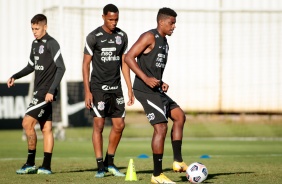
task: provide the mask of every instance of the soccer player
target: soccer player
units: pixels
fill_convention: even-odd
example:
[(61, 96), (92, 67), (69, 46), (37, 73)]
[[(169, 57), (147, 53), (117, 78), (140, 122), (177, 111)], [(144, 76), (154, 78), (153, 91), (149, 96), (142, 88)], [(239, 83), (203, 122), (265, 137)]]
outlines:
[[(28, 149), (28, 157), (26, 163), (22, 166), (23, 167), (15, 172), (18, 174), (29, 174), (33, 173), (42, 174), (51, 174), (51, 160), (54, 143), (54, 139), (52, 131), (52, 102), (56, 100), (57, 89), (65, 72), (65, 65), (60, 51), (60, 47), (57, 41), (47, 33), (47, 19), (45, 15), (41, 14), (36, 14), (31, 20), (31, 28), (34, 35), (35, 39), (32, 43), (29, 61), (26, 67), (8, 79), (7, 83), (8, 89), (14, 85), (15, 80), (25, 76), (35, 71), (33, 98), (27, 109), (26, 113), (23, 119), (22, 124), (27, 137)], [(44, 157), (42, 165), (36, 170), (35, 161), (37, 140), (37, 136), (34, 128), (37, 122), (39, 123), (43, 135), (44, 143)]]
[[(103, 9), (103, 16), (104, 24), (93, 31), (86, 37), (86, 42), (84, 51), (83, 66), (83, 78), (85, 94), (85, 105), (88, 110), (89, 108), (93, 118), (93, 128), (92, 141), (97, 163), (98, 170), (94, 177), (100, 178), (104, 176), (106, 171), (110, 172), (115, 176), (125, 176), (125, 174), (119, 171), (114, 162), (114, 158), (116, 150), (120, 141), (125, 124), (124, 120), (125, 116), (125, 105), (121, 83), (120, 70), (121, 68), (128, 90), (128, 94), (129, 100), (127, 105), (131, 106), (134, 102), (134, 98), (130, 76), (130, 70), (124, 61), (124, 57), (128, 44), (127, 34), (122, 30), (116, 27), (119, 19), (119, 10), (114, 4), (108, 4)], [(105, 123), (105, 117), (110, 117), (112, 121), (112, 128), (109, 137), (109, 142), (105, 158), (103, 162), (103, 141), (102, 134)], [(92, 61), (92, 72), (90, 77), (90, 64)], [(89, 77), (91, 79), (89, 83)]]
[[(125, 58), (125, 61), (132, 70), (136, 74), (133, 86), (134, 94), (136, 98), (142, 105), (147, 117), (154, 129), (151, 145), (153, 153), (154, 172), (151, 178), (151, 183), (175, 183), (167, 178), (162, 172), (162, 163), (165, 139), (166, 138), (168, 118), (172, 119), (173, 123), (171, 134), (171, 141), (174, 155), (173, 170), (177, 172), (185, 172), (188, 166), (183, 162), (181, 150), (184, 124), (186, 119), (183, 110), (170, 97), (166, 95), (169, 85), (162, 81), (163, 72), (166, 66), (169, 47), (167, 42), (166, 35), (170, 36), (173, 32), (175, 28), (177, 12), (169, 8), (162, 8), (158, 10), (157, 19), (157, 28), (147, 31), (141, 35), (128, 52)], [(136, 62), (135, 58), (137, 58), (137, 62)]]

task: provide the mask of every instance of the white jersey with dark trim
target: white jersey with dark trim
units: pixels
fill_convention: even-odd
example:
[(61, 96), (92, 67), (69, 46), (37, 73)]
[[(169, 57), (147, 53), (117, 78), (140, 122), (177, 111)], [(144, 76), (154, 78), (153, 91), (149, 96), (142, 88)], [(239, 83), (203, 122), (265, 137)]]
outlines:
[(105, 32), (103, 28), (100, 26), (89, 34), (86, 38), (86, 42), (84, 50), (84, 54), (91, 55), (92, 57), (91, 87), (91, 90), (98, 91), (103, 91), (111, 93), (117, 91), (121, 91), (121, 83), (120, 72), (122, 61), (122, 55), (126, 52), (128, 44), (128, 40), (127, 35), (125, 32), (118, 28), (115, 29), (112, 34)]
[[(162, 80), (163, 73), (166, 65), (167, 61), (168, 52), (169, 48), (166, 37), (162, 37), (155, 28), (147, 32), (151, 32), (154, 36), (155, 40), (155, 44), (153, 49), (148, 53), (144, 54), (144, 53), (140, 54), (137, 58), (137, 63), (140, 68), (146, 75), (150, 77), (154, 77), (159, 80)], [(160, 92), (159, 87), (154, 88), (150, 88), (145, 82), (136, 75), (134, 80), (133, 89), (135, 89), (143, 92), (152, 93)]]

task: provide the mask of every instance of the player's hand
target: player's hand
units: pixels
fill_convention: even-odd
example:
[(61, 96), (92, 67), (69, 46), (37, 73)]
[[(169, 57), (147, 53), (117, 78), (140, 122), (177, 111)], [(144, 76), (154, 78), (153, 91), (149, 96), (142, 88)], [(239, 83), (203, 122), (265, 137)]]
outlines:
[(91, 93), (92, 92), (85, 92), (85, 107), (88, 109), (92, 108), (93, 101), (93, 97)]
[(128, 95), (129, 99), (127, 103), (128, 106), (130, 106), (134, 104), (135, 98), (133, 91), (132, 90), (128, 92)]
[(164, 82), (163, 82), (161, 87), (163, 92), (167, 92), (169, 87), (169, 85)]
[(49, 93), (47, 93), (45, 97), (45, 101), (48, 102), (53, 102), (53, 94)]
[(153, 77), (147, 77), (144, 81), (149, 87), (154, 88), (161, 85), (160, 84), (161, 81)]
[(13, 78), (9, 78), (7, 82), (7, 84), (8, 88), (9, 88), (15, 85), (14, 83), (15, 79)]

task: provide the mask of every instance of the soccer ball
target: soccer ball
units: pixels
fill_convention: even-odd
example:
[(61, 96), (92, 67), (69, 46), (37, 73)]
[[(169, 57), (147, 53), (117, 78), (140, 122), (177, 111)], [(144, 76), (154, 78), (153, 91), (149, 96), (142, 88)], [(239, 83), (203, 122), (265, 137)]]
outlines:
[(190, 164), (186, 171), (186, 176), (189, 182), (193, 183), (193, 184), (197, 183), (201, 183), (202, 182), (206, 179), (208, 175), (208, 171), (205, 165), (199, 162), (195, 162), (191, 164)]

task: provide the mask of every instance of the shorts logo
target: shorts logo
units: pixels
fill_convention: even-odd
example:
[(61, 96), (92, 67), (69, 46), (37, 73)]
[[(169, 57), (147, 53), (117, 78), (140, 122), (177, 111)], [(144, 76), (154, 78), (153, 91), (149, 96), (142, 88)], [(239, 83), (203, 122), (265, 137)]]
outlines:
[(42, 54), (44, 51), (44, 45), (41, 45), (39, 48), (39, 54)]
[(155, 119), (155, 117), (154, 113), (149, 113), (147, 116), (148, 120), (150, 121)]
[(38, 117), (42, 117), (43, 113), (44, 115), (45, 110), (41, 109), (40, 114), (39, 112)]
[(116, 101), (118, 105), (124, 104), (124, 98), (122, 96), (121, 98), (117, 98)]
[(114, 37), (116, 38), (116, 44), (120, 45), (122, 42), (121, 37), (119, 36)]
[(98, 110), (102, 111), (103, 109), (104, 111), (105, 106), (105, 102), (100, 101), (99, 103), (98, 101)]
[(31, 104), (36, 105), (38, 103), (38, 99), (34, 98), (33, 98), (31, 102)]

